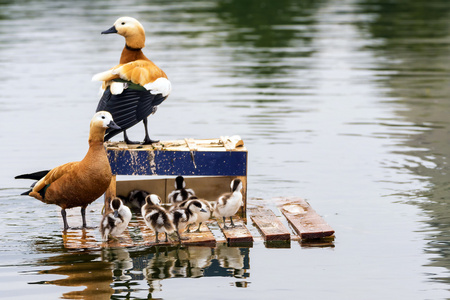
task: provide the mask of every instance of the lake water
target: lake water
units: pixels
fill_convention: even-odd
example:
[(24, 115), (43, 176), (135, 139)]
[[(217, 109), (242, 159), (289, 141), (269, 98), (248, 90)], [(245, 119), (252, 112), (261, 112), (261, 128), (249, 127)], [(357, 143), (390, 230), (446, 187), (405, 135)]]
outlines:
[[(450, 185), (448, 180), (450, 89), (450, 2), (446, 0), (340, 0), (295, 1), (291, 0), (145, 1), (32, 1), (0, 0), (0, 138), (2, 142), (0, 161), (0, 288), (2, 299), (151, 299), (299, 299), (450, 299)], [(183, 138), (214, 138), (223, 135), (241, 135), (249, 152), (248, 195), (252, 202), (272, 206), (272, 198), (283, 196), (302, 196), (337, 232), (332, 247), (312, 247), (293, 241), (290, 248), (268, 248), (258, 239), (251, 248), (236, 248), (220, 245), (215, 248), (132, 248), (95, 251), (71, 251), (64, 249), (61, 234), (62, 224), (58, 207), (43, 204), (35, 199), (18, 196), (32, 182), (13, 180), (15, 175), (49, 168), (82, 158), (87, 150), (88, 125), (99, 100), (99, 83), (91, 82), (91, 76), (116, 65), (124, 43), (119, 35), (101, 35), (119, 16), (132, 16), (142, 21), (147, 33), (145, 53), (168, 74), (173, 86), (172, 94), (149, 119), (150, 137), (163, 140)], [(92, 224), (100, 219), (101, 198), (88, 211), (88, 221)], [(130, 130), (130, 138), (142, 139), (143, 131), (140, 124)]]

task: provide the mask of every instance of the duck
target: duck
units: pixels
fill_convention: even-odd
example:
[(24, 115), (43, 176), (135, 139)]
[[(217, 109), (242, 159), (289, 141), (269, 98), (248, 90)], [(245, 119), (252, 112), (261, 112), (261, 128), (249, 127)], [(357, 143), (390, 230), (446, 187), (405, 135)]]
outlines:
[(111, 211), (103, 216), (100, 226), (100, 230), (102, 237), (102, 241), (107, 242), (110, 236), (115, 237), (123, 233), (128, 226), (132, 216), (131, 210), (126, 206), (125, 206), (120, 198), (116, 197), (110, 201), (110, 207)]
[(205, 213), (206, 211), (202, 206), (199, 201), (192, 201), (183, 206), (184, 207), (178, 206), (173, 206), (170, 211), (172, 216), (173, 224), (175, 225), (176, 231), (177, 236), (180, 243), (182, 239), (188, 239), (186, 238), (181, 238), (181, 233), (189, 224), (197, 222), (197, 217), (199, 213)]
[(232, 217), (236, 214), (240, 207), (243, 206), (243, 199), (241, 191), (243, 186), (241, 179), (233, 179), (230, 185), (232, 192), (222, 194), (218, 199), (216, 203), (214, 211), (214, 215), (219, 218), (223, 218), (224, 228), (226, 229), (230, 228), (226, 224), (225, 220), (228, 216), (230, 219), (230, 227), (235, 227)]
[(171, 215), (161, 206), (161, 198), (155, 194), (151, 194), (145, 197), (145, 201), (146, 203), (142, 206), (141, 211), (142, 216), (147, 226), (155, 232), (156, 237), (155, 242), (159, 244), (159, 233), (165, 233), (165, 238), (164, 242), (168, 242), (168, 234), (175, 232), (175, 227), (172, 221)]
[(140, 210), (145, 203), (146, 203), (145, 199), (149, 194), (150, 193), (144, 190), (136, 189), (129, 192), (125, 203), (128, 207)]
[(198, 225), (197, 231), (196, 229), (195, 232), (201, 232), (201, 227), (202, 223), (210, 219), (213, 209), (212, 205), (209, 201), (205, 199), (201, 199), (196, 196), (191, 196), (186, 200), (182, 202), (177, 206), (181, 207), (185, 207), (191, 203), (192, 202), (196, 202), (198, 203), (197, 208), (199, 204), (200, 205), (202, 209), (196, 213), (196, 218), (195, 222), (188, 224), (186, 231), (190, 233), (190, 226), (193, 224)]
[(110, 166), (103, 143), (106, 129), (111, 128), (116, 129), (120, 127), (115, 123), (111, 114), (105, 110), (95, 113), (90, 123), (89, 140), (89, 149), (85, 156), (81, 161), (71, 162), (64, 164), (47, 171), (41, 171), (33, 173), (19, 175), (15, 177), (17, 179), (22, 178), (39, 180), (31, 185), (31, 189), (21, 194), (33, 197), (47, 204), (54, 204), (61, 207), (61, 214), (65, 230), (69, 229), (66, 216), (66, 209), (77, 207), (81, 207), (82, 227), (86, 228), (86, 219), (85, 215), (86, 207), (101, 196), (107, 189), (111, 183), (112, 174)]
[(138, 144), (140, 142), (130, 141), (125, 131), (141, 121), (144, 123), (145, 135), (143, 142), (139, 144), (147, 145), (158, 142), (159, 141), (150, 139), (148, 131), (148, 116), (155, 113), (158, 107), (169, 95), (172, 88), (166, 73), (145, 56), (142, 50), (145, 46), (145, 32), (144, 28), (140, 22), (134, 18), (130, 17), (122, 17), (117, 19), (112, 27), (100, 33), (103, 34), (119, 34), (125, 38), (125, 44), (120, 57), (119, 64), (108, 70), (97, 74), (93, 76), (92, 80), (103, 82), (102, 86), (103, 92), (97, 107), (97, 111), (104, 110), (109, 111), (120, 128), (121, 129), (110, 129), (106, 131), (105, 141), (106, 141), (123, 131), (125, 144)]
[(186, 189), (186, 184), (183, 176), (180, 175), (175, 178), (175, 185), (174, 183), (175, 189), (168, 195), (168, 199), (171, 204), (178, 204), (186, 200), (190, 197), (195, 196), (195, 192), (191, 189)]

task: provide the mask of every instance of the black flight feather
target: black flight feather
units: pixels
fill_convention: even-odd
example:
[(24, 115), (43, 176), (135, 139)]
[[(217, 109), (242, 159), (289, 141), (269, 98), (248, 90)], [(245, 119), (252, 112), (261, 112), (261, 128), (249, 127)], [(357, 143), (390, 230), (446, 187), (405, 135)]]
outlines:
[(110, 90), (110, 87), (107, 87), (100, 100), (96, 112), (104, 110), (110, 112), (115, 122), (121, 129), (116, 129), (108, 128), (106, 131), (105, 140), (108, 140), (121, 132), (130, 128), (146, 118), (155, 111), (157, 105), (161, 104), (167, 97), (162, 96), (162, 94), (152, 94), (141, 86), (141, 89), (131, 88), (124, 89), (122, 93), (117, 95), (113, 95)]

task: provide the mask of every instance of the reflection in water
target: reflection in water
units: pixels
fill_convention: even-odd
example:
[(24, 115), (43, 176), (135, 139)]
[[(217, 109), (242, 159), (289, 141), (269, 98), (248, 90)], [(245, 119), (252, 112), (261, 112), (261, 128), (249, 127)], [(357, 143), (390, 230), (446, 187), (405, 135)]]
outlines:
[[(372, 47), (377, 54), (387, 58), (380, 65), (380, 69), (392, 71), (386, 73), (383, 83), (390, 88), (389, 96), (393, 99), (389, 103), (398, 105), (397, 114), (402, 121), (395, 129), (399, 146), (397, 160), (385, 162), (387, 166), (399, 173), (410, 172), (416, 176), (417, 183), (415, 189), (397, 191), (399, 197), (409, 203), (416, 204), (426, 212), (430, 218), (428, 223), (431, 234), (427, 249), (430, 254), (439, 254), (429, 262), (431, 266), (450, 268), (450, 240), (448, 236), (450, 229), (450, 209), (448, 205), (449, 179), (450, 167), (447, 161), (450, 157), (449, 135), (450, 125), (448, 115), (450, 108), (448, 97), (450, 90), (449, 68), (450, 64), (449, 29), (450, 1), (429, 1), (425, 0), (407, 1), (374, 1), (378, 5), (371, 5), (364, 1), (358, 1), (360, 12), (374, 16), (369, 22), (363, 22), (359, 25), (360, 29), (369, 33), (372, 37), (384, 41)], [(450, 278), (434, 278), (450, 284)], [(392, 126), (388, 130), (393, 130)]]
[(155, 253), (149, 256), (147, 265), (142, 272), (150, 287), (150, 292), (161, 290), (161, 280), (166, 278), (189, 277), (202, 277), (221, 276), (228, 277), (245, 278), (249, 276), (248, 269), (250, 268), (249, 263), (249, 248), (237, 248), (229, 247), (225, 244), (219, 244), (216, 248), (202, 247), (191, 247), (170, 249), (165, 247), (159, 247)]
[(97, 255), (82, 254), (64, 254), (38, 261), (37, 265), (45, 265), (56, 266), (56, 268), (38, 272), (41, 274), (54, 274), (67, 276), (66, 278), (48, 281), (36, 282), (40, 284), (51, 284), (59, 286), (72, 287), (87, 287), (83, 290), (74, 291), (63, 293), (62, 298), (67, 299), (109, 299), (114, 292), (110, 285), (113, 281), (113, 279), (110, 262), (96, 261)]
[[(147, 281), (149, 288), (149, 298), (153, 292), (162, 291), (162, 280), (170, 278), (192, 278), (217, 276), (226, 277), (245, 278), (249, 277), (249, 248), (230, 248), (225, 244), (220, 244), (216, 248), (202, 247), (153, 247), (140, 251), (130, 251), (125, 248), (106, 248), (101, 250), (100, 254), (92, 253), (68, 253), (40, 260), (35, 265), (55, 267), (49, 270), (39, 271), (39, 274), (46, 275), (52, 274), (68, 276), (66, 278), (53, 280), (44, 280), (32, 283), (37, 284), (50, 284), (68, 287), (86, 287), (85, 289), (63, 293), (62, 297), (68, 299), (109, 299), (114, 295), (130, 297), (134, 291), (139, 291), (135, 287), (141, 279)], [(246, 282), (238, 282), (236, 286), (245, 288)]]

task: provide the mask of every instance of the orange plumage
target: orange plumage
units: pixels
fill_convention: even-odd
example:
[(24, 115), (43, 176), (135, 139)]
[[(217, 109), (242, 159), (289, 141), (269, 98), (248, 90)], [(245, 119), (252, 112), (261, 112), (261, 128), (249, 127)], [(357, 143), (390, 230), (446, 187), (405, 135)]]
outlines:
[(102, 85), (104, 92), (96, 110), (105, 110), (110, 112), (122, 130), (107, 130), (105, 140), (110, 138), (123, 131), (125, 142), (133, 144), (139, 142), (132, 142), (127, 138), (126, 130), (143, 120), (145, 131), (145, 136), (143, 144), (150, 144), (156, 142), (150, 139), (147, 127), (147, 117), (155, 112), (158, 105), (160, 104), (167, 98), (171, 91), (171, 84), (164, 72), (143, 54), (142, 50), (145, 46), (145, 32), (143, 27), (136, 19), (128, 17), (120, 17), (114, 24), (114, 26), (107, 30), (102, 32), (102, 34), (116, 33), (125, 37), (125, 46), (121, 54), (119, 64), (115, 66), (107, 71), (97, 74), (92, 79), (96, 81), (103, 81)]
[[(109, 113), (103, 111), (95, 114), (91, 121), (89, 137), (89, 149), (83, 160), (76, 162), (70, 162), (54, 168), (39, 180), (29, 192), (24, 193), (48, 204), (55, 204), (61, 207), (61, 211), (64, 223), (64, 229), (69, 228), (65, 216), (65, 209), (69, 208), (78, 207), (82, 207), (83, 227), (86, 227), (85, 214), (85, 208), (103, 194), (109, 186), (112, 176), (110, 165), (103, 144), (103, 138), (107, 127), (117, 127)], [(16, 178), (21, 178), (38, 179), (29, 174), (17, 176)]]

